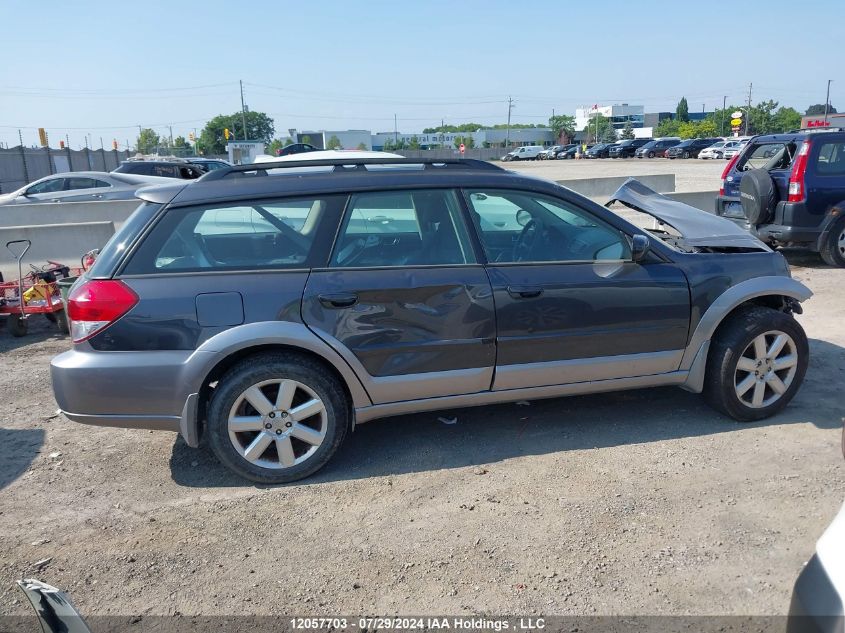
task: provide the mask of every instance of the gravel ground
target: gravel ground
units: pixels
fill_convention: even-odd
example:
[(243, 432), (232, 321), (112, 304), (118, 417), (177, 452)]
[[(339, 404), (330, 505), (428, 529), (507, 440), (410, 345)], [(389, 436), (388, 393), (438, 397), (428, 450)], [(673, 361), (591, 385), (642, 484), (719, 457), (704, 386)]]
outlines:
[[(785, 614), (793, 581), (845, 497), (845, 464), (838, 449), (843, 415), (842, 384), (845, 370), (844, 271), (823, 266), (816, 255), (790, 254), (794, 275), (816, 292), (799, 318), (811, 339), (812, 357), (805, 384), (790, 407), (778, 417), (756, 424), (737, 424), (714, 413), (696, 396), (677, 389), (656, 389), (453, 411), (458, 424), (443, 425), (436, 414), (411, 415), (361, 425), (326, 470), (309, 480), (285, 487), (256, 487), (230, 476), (208, 452), (191, 450), (172, 434), (88, 427), (57, 417), (49, 385), (48, 359), (70, 345), (44, 321), (33, 322), (29, 337), (17, 340), (0, 331), (0, 615), (29, 612), (13, 582), (24, 573), (66, 589), (84, 614), (415, 614), (426, 613), (663, 614)], [(717, 179), (722, 163), (652, 161), (624, 163), (629, 173), (655, 173), (661, 167)], [(518, 165), (533, 172), (584, 173), (607, 169), (608, 161)], [(31, 565), (50, 558), (37, 572)], [(714, 187), (704, 180), (695, 189)]]

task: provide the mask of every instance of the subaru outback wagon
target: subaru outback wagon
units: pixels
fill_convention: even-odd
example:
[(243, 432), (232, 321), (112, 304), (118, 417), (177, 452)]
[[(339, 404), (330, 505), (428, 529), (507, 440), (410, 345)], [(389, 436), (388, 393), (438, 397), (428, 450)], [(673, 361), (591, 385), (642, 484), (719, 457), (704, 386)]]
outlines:
[(791, 277), (785, 259), (731, 222), (672, 201), (629, 179), (613, 199), (658, 218), (662, 229), (646, 231), (604, 207), (553, 183), (525, 177), (481, 161), (397, 159), (322, 160), (238, 166), (214, 171), (197, 181), (141, 189), (142, 204), (103, 250), (92, 269), (72, 288), (68, 303), (74, 348), (52, 359), (53, 388), (61, 409), (70, 420), (99, 425), (178, 431), (192, 448), (199, 446), (202, 433), (221, 462), (245, 478), (264, 483), (292, 482), (315, 472), (331, 458), (357, 423), (414, 412), (672, 384), (703, 394), (716, 409), (738, 420), (758, 420), (782, 410), (800, 387), (808, 361), (807, 339), (792, 314), (811, 293)]

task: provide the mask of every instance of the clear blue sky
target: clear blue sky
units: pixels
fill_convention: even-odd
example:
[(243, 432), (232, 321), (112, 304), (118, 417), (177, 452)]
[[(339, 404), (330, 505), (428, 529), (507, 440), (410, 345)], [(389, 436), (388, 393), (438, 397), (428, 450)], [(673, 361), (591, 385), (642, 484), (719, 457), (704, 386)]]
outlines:
[(287, 129), (365, 129), (391, 131), (396, 113), (400, 131), (413, 132), (440, 122), (504, 123), (509, 94), (515, 99), (514, 121), (543, 123), (552, 112), (573, 114), (578, 105), (622, 103), (644, 104), (647, 111), (672, 110), (684, 94), (691, 110), (721, 108), (723, 94), (734, 104), (744, 101), (749, 81), (754, 83), (753, 100), (773, 99), (803, 111), (809, 104), (824, 102), (826, 81), (832, 78), (831, 103), (845, 110), (842, 29), (845, 19), (845, 1), (825, 0), (807, 3), (777, 0), (596, 2), (485, 0), (230, 1), (164, 2), (4, 0), (0, 46), (0, 141), (16, 146), (19, 126), (26, 145), (37, 143), (37, 126), (47, 127), (53, 147), (67, 134), (75, 148), (89, 132), (94, 146), (135, 140), (138, 124), (182, 136), (215, 115), (240, 110), (238, 79), (244, 80), (247, 106), (273, 116), (278, 136), (287, 136)]

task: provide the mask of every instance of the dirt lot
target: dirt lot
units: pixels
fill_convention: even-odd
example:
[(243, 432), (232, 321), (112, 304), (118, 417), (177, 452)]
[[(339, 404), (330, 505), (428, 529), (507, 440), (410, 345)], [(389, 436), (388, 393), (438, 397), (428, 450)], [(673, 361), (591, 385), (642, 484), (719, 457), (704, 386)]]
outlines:
[[(403, 613), (688, 614), (778, 614), (786, 611), (793, 580), (845, 497), (845, 464), (839, 451), (845, 372), (844, 271), (827, 268), (813, 255), (790, 254), (794, 275), (816, 292), (799, 318), (811, 339), (812, 359), (804, 387), (784, 414), (762, 423), (740, 425), (714, 414), (697, 396), (675, 389), (658, 389), (453, 411), (459, 422), (446, 426), (430, 413), (362, 424), (327, 469), (306, 482), (286, 487), (260, 488), (233, 478), (206, 451), (194, 451), (170, 434), (80, 426), (56, 416), (49, 386), (48, 360), (70, 344), (42, 322), (23, 340), (0, 333), (0, 614), (24, 614), (28, 609), (12, 582), (24, 573), (66, 589), (85, 614), (298, 614), (302, 615)], [(714, 189), (722, 163), (690, 162), (677, 170), (701, 169), (695, 189)], [(533, 171), (565, 169), (564, 175), (603, 167), (601, 163), (518, 166)], [(629, 162), (631, 173), (651, 173), (669, 161)], [(41, 572), (25, 571), (31, 564), (51, 557)]]

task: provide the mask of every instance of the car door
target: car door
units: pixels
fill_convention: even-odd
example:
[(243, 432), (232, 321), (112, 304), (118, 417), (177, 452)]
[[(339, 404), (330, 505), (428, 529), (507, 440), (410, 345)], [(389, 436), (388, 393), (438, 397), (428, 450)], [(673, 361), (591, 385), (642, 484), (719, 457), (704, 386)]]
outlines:
[(464, 192), (475, 226), (484, 249), (496, 307), (497, 337), (497, 357), (494, 390), (551, 385), (664, 373), (677, 370), (686, 344), (690, 315), (689, 289), (685, 275), (676, 265), (655, 258), (641, 263), (632, 262), (628, 236), (587, 210), (568, 200), (519, 190), (489, 190), (475, 189)]
[(478, 392), (490, 389), (495, 359), (495, 313), (491, 289), (484, 267), (478, 263), (462, 216), (458, 192), (447, 189), (372, 192), (352, 194), (327, 268), (313, 270), (306, 285), (302, 307), (303, 320), (316, 334), (335, 348), (356, 371), (374, 403), (381, 403)]
[(810, 160), (810, 168), (806, 170), (805, 177), (806, 196), (808, 201), (813, 201), (807, 207), (807, 213), (812, 217), (810, 221), (817, 225), (822, 221), (822, 215), (829, 213), (831, 208), (841, 204), (845, 198), (845, 142), (841, 139), (827, 139), (819, 134), (818, 150), (814, 148)]
[(62, 201), (70, 202), (73, 201), (93, 201), (103, 199), (104, 195), (108, 193), (111, 188), (110, 184), (101, 180), (89, 177), (80, 177), (70, 176), (66, 178), (65, 188), (60, 197)]
[(22, 195), (18, 196), (15, 200), (15, 204), (38, 203), (57, 201), (60, 198), (65, 186), (65, 178), (61, 177), (43, 179), (27, 188)]

